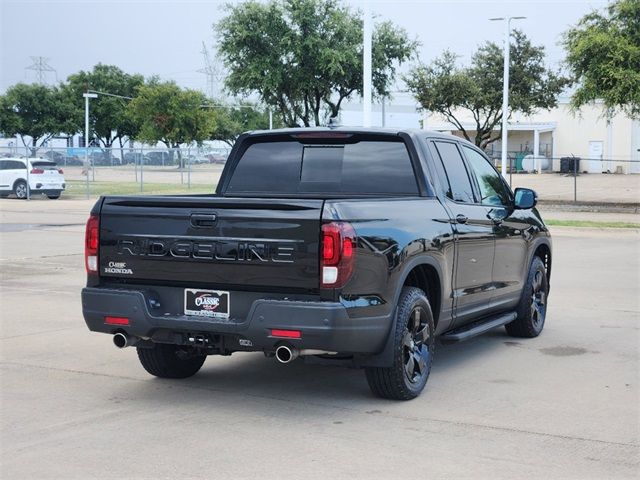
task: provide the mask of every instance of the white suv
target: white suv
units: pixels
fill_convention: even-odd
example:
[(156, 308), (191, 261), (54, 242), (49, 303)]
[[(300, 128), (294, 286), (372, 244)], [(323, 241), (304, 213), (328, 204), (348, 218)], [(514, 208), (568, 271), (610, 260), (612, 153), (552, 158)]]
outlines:
[(18, 199), (27, 199), (27, 160), (29, 171), (28, 179), (31, 195), (38, 194), (45, 194), (51, 199), (55, 199), (59, 198), (66, 185), (62, 169), (58, 168), (56, 163), (48, 160), (33, 158), (28, 159), (24, 158), (2, 158), (0, 161), (0, 196), (5, 197), (12, 193), (14, 193)]

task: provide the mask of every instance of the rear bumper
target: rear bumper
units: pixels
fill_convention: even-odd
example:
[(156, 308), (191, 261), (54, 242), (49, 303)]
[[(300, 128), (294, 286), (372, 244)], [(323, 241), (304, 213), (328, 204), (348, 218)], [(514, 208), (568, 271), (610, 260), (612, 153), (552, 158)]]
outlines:
[(55, 182), (51, 183), (36, 182), (32, 182), (31, 189), (32, 193), (59, 193), (65, 190), (66, 184), (64, 183), (59, 183)]
[[(391, 318), (384, 317), (351, 318), (343, 304), (336, 302), (259, 299), (252, 301), (246, 318), (225, 321), (184, 315), (154, 315), (150, 311), (143, 291), (119, 289), (83, 288), (82, 293), (83, 315), (89, 329), (93, 331), (112, 334), (121, 330), (130, 335), (165, 343), (180, 343), (187, 334), (199, 334), (218, 335), (224, 337), (225, 350), (234, 351), (273, 351), (278, 344), (287, 343), (300, 349), (313, 349), (344, 353), (375, 354), (383, 349), (390, 328)], [(302, 333), (300, 339), (271, 337), (271, 329), (298, 330)], [(105, 316), (125, 317), (129, 319), (129, 325), (111, 325), (105, 323)]]

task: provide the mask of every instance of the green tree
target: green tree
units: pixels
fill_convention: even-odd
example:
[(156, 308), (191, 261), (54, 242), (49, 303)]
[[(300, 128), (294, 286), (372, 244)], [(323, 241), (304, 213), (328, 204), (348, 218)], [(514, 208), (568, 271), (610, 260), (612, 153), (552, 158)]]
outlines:
[(177, 151), (180, 167), (184, 167), (182, 156), (179, 148), (185, 144), (190, 144), (194, 142), (200, 145), (203, 141), (209, 139), (215, 127), (215, 114), (212, 108), (206, 106), (207, 101), (203, 93), (190, 89), (183, 90), (173, 82), (162, 83), (154, 80), (138, 88), (137, 94), (127, 107), (129, 117), (136, 124), (138, 131), (136, 139), (149, 144), (163, 143), (166, 147)]
[[(230, 146), (234, 146), (233, 145), (240, 134), (247, 131), (256, 130), (263, 130), (269, 128), (269, 113), (268, 111), (248, 102), (241, 102), (237, 105), (231, 106), (220, 105), (216, 110), (216, 126), (210, 139), (224, 142)], [(273, 115), (273, 128), (279, 128), (285, 126), (278, 115)]]
[(640, 0), (617, 0), (608, 5), (606, 14), (593, 12), (583, 17), (576, 26), (566, 32), (562, 41), (568, 53), (566, 60), (577, 86), (572, 98), (572, 105), (576, 108), (598, 99), (603, 99), (609, 118), (618, 111), (622, 111), (635, 118), (640, 118)]
[(38, 149), (53, 136), (61, 134), (74, 134), (81, 128), (75, 121), (72, 114), (73, 107), (60, 88), (37, 84), (29, 84), (19, 83), (9, 88), (4, 95), (0, 97), (0, 131), (6, 136), (19, 136), (24, 146), (29, 148), (34, 157)]
[[(459, 129), (466, 139), (483, 148), (500, 138), (502, 114), (503, 64), (503, 48), (492, 42), (487, 42), (473, 54), (470, 67), (457, 66), (457, 57), (448, 50), (428, 65), (416, 66), (404, 79), (416, 99), (424, 110), (439, 114)], [(557, 106), (557, 97), (568, 83), (566, 79), (544, 66), (544, 47), (533, 45), (523, 32), (514, 29), (510, 49), (509, 113), (517, 111), (527, 115), (539, 109), (549, 109)], [(472, 113), (474, 129), (464, 128), (462, 117)], [(471, 138), (473, 129), (476, 134)]]
[(68, 77), (67, 83), (64, 88), (76, 106), (74, 113), (78, 124), (84, 125), (84, 101), (82, 94), (88, 90), (103, 92), (110, 95), (101, 94), (95, 99), (91, 99), (90, 110), (90, 133), (92, 138), (97, 138), (104, 148), (112, 148), (117, 139), (121, 150), (127, 140), (134, 137), (136, 133), (136, 126), (126, 114), (126, 107), (129, 101), (126, 97), (133, 97), (138, 87), (143, 84), (144, 78), (140, 75), (131, 75), (112, 65), (97, 64), (92, 71), (81, 71)]
[[(345, 6), (338, 0), (271, 0), (266, 3), (250, 0), (240, 4), (227, 6), (228, 15), (216, 25), (221, 55), (229, 71), (225, 86), (231, 93), (246, 95), (258, 93), (262, 103), (276, 109), (287, 126), (319, 125), (326, 116), (337, 116), (343, 101), (362, 89), (362, 15)], [(387, 96), (398, 66), (412, 57), (418, 43), (409, 39), (407, 33), (389, 22), (376, 25), (373, 41), (373, 89), (376, 96)]]

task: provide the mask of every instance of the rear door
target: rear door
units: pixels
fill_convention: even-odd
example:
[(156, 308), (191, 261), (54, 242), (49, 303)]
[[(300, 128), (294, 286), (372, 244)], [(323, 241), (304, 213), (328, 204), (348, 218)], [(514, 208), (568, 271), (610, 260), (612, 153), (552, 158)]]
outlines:
[(489, 307), (493, 293), (492, 274), (495, 249), (495, 238), (492, 221), (489, 216), (490, 208), (476, 203), (470, 175), (456, 142), (437, 140), (430, 145), (436, 168), (440, 178), (445, 179), (445, 206), (450, 213), (454, 226), (456, 249), (456, 262), (454, 278), (454, 295), (455, 327), (473, 320), (480, 314), (485, 312)]
[(100, 219), (100, 276), (118, 278), (137, 283), (154, 282), (167, 285), (233, 289), (314, 291), (319, 288), (319, 271), (318, 248), (322, 200), (306, 200), (222, 198), (210, 196), (170, 196), (164, 197), (108, 197), (103, 202)]

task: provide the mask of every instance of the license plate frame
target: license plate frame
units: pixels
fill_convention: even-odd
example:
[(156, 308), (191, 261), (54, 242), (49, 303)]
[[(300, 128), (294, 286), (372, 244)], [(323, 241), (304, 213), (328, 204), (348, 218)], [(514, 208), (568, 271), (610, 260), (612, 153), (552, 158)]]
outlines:
[(186, 288), (184, 291), (184, 314), (194, 316), (223, 320), (228, 320), (230, 316), (230, 291), (200, 289)]

